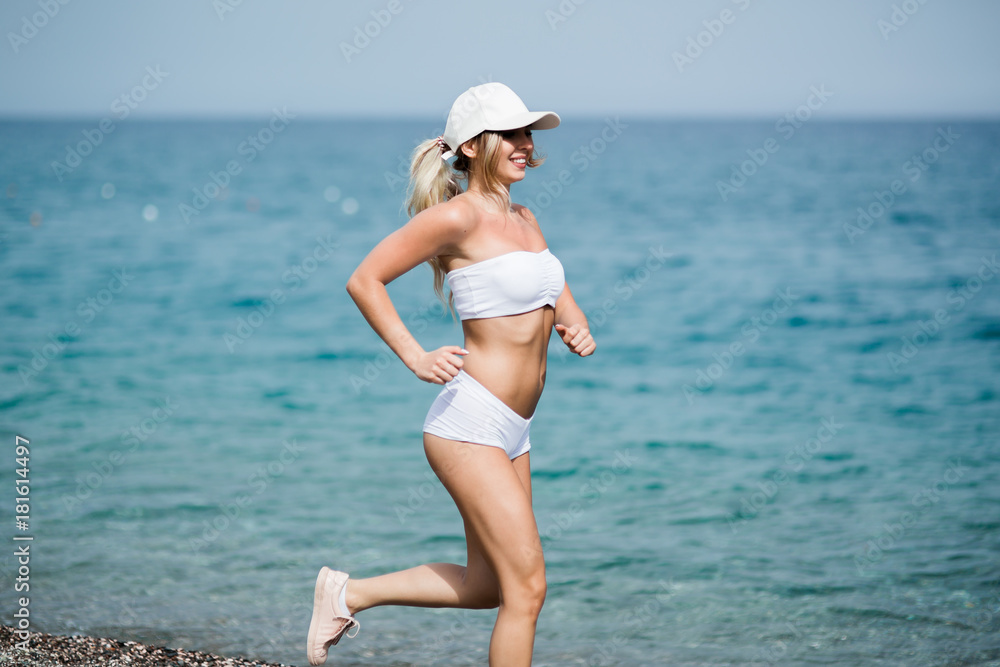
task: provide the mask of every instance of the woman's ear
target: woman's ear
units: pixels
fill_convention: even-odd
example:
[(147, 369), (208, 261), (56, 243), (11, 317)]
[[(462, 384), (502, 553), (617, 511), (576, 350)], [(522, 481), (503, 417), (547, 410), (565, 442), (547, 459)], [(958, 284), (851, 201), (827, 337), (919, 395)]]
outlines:
[(460, 146), (460, 150), (467, 158), (472, 159), (476, 159), (476, 147), (472, 141), (468, 141)]

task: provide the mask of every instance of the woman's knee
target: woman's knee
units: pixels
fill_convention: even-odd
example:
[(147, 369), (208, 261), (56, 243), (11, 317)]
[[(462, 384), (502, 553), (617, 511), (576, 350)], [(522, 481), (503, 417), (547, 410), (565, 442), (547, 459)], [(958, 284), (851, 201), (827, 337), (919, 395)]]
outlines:
[(503, 606), (516, 608), (525, 613), (532, 616), (537, 616), (540, 612), (547, 594), (547, 585), (545, 575), (544, 565), (534, 568), (510, 582), (501, 588), (501, 597)]

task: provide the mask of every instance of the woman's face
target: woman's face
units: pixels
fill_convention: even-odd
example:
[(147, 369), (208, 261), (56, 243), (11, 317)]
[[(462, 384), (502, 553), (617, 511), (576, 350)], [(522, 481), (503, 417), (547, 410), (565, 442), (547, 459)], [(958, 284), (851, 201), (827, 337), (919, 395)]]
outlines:
[(498, 157), (497, 173), (501, 180), (508, 184), (520, 181), (525, 177), (527, 159), (532, 155), (534, 148), (531, 131), (527, 127), (514, 130), (501, 132), (502, 142)]

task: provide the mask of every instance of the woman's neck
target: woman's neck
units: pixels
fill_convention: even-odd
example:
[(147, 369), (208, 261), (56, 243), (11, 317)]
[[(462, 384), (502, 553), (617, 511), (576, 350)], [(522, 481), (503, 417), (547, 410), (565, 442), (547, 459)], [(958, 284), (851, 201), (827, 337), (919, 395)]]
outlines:
[(486, 190), (478, 186), (478, 184), (471, 184), (466, 192), (476, 198), (487, 212), (494, 213), (499, 213), (508, 212), (512, 210), (510, 199), (509, 186), (506, 186), (503, 194)]

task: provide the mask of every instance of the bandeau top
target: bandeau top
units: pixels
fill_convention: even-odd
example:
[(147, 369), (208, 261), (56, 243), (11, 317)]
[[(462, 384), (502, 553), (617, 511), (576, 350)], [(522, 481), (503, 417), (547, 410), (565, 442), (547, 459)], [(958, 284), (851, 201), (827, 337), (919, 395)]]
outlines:
[(554, 306), (565, 285), (564, 268), (558, 260), (547, 248), (539, 252), (525, 251), (513, 251), (449, 271), (446, 276), (460, 320), (496, 317), (524, 313), (548, 305)]

